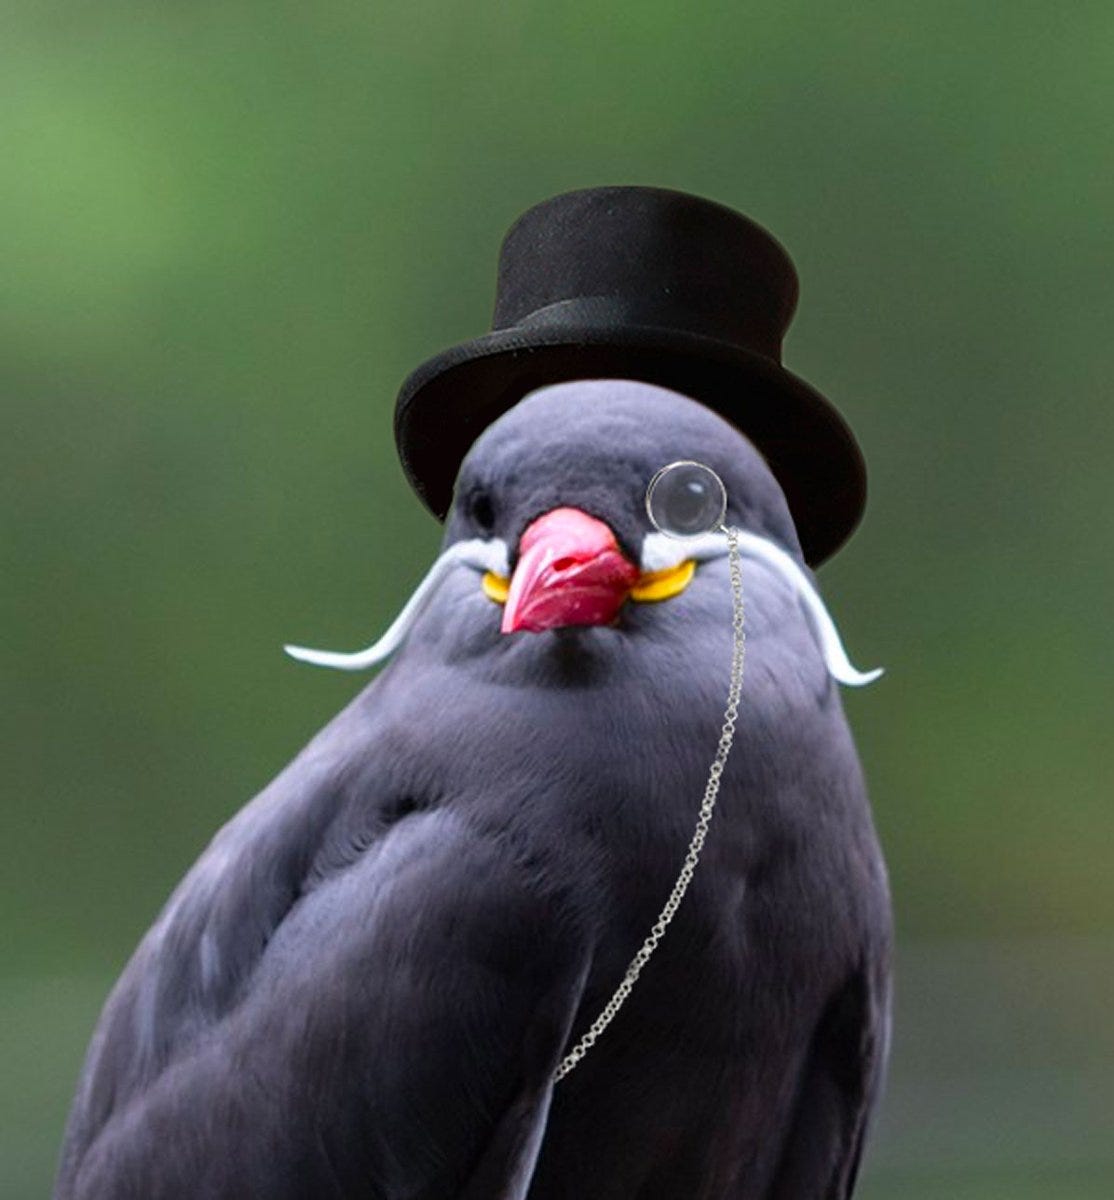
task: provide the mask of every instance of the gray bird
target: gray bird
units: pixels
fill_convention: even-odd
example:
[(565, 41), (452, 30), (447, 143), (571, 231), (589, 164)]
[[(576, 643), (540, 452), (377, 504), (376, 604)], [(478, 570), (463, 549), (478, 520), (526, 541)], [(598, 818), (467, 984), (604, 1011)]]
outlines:
[[(171, 897), (111, 993), (93, 1038), (67, 1127), (56, 1200), (357, 1200), (834, 1200), (850, 1196), (888, 1051), (891, 923), (886, 874), (836, 680), (859, 684), (817, 594), (783, 490), (750, 439), (703, 403), (650, 383), (588, 378), (537, 389), (482, 431), (461, 463), (437, 568), (379, 648), (333, 666), (391, 661), (214, 840)], [(672, 889), (691, 835), (722, 722), (732, 653), (731, 586), (723, 553), (688, 558), (681, 540), (670, 555), (646, 514), (645, 487), (659, 467), (685, 458), (709, 465), (727, 485), (727, 521), (751, 540), (742, 557), (747, 654), (738, 725), (703, 854), (676, 916), (622, 1009), (573, 1072), (554, 1083), (556, 1066), (606, 1005)]]

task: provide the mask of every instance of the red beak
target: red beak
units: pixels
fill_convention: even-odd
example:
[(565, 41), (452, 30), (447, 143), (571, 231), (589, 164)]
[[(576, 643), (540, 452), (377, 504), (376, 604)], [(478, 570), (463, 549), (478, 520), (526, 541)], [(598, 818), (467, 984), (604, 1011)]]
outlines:
[(518, 630), (540, 631), (565, 625), (598, 625), (610, 623), (640, 576), (640, 570), (624, 556), (609, 525), (575, 507), (558, 507), (535, 519), (521, 535), (518, 561), (510, 582), (500, 629), (504, 634)]

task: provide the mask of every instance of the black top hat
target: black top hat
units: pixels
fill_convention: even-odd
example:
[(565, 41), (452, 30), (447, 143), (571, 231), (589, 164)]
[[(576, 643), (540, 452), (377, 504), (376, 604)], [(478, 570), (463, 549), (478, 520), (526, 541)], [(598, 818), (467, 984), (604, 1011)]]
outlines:
[(865, 505), (865, 465), (850, 430), (828, 400), (780, 364), (781, 342), (797, 304), (798, 280), (786, 251), (770, 234), (746, 217), (720, 204), (669, 189), (624, 186), (583, 189), (561, 194), (530, 208), (512, 225), (501, 246), (493, 331), (440, 353), (414, 370), (402, 384), (395, 411), (395, 435), (404, 471), (421, 499), (440, 521), (447, 514), (459, 465), (477, 435), (527, 393), (546, 384), (580, 378), (621, 377), (656, 383), (701, 401), (737, 426), (763, 454), (786, 494), (808, 564), (817, 566), (847, 540)]

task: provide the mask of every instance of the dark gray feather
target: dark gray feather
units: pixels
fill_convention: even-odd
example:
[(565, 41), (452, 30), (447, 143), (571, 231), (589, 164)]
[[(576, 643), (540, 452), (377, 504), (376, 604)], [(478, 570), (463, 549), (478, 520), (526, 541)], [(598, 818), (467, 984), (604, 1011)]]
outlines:
[[(71, 1117), (56, 1196), (61, 1200), (200, 1197), (566, 1200), (805, 1198), (848, 1195), (881, 1065), (891, 931), (886, 882), (858, 762), (839, 699), (794, 593), (767, 566), (746, 562), (747, 658), (740, 722), (706, 847), (688, 896), (625, 1007), (577, 1069), (553, 1089), (552, 1069), (606, 1003), (669, 893), (691, 834), (722, 720), (731, 656), (731, 600), (725, 559), (701, 565), (688, 589), (668, 602), (625, 605), (618, 625), (500, 635), (498, 609), (463, 567), (440, 590), (393, 661), (215, 840), (176, 892), (110, 997), (91, 1048)], [(730, 521), (774, 539), (802, 561), (784, 498), (755, 449), (728, 424), (696, 403), (648, 385), (580, 382), (533, 395), (483, 433), (463, 465), (445, 539), (500, 535), (512, 549), (528, 520), (557, 504), (574, 504), (608, 521), (635, 562), (649, 524), (641, 501), (650, 475), (669, 460), (696, 457), (726, 480)], [(477, 529), (465, 500), (481, 487), (494, 499), (494, 529)]]

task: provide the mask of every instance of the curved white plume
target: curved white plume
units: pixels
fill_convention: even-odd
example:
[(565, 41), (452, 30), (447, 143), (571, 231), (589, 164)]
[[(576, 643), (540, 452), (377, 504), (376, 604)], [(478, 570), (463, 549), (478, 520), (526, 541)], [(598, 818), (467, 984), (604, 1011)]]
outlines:
[(454, 567), (461, 564), (505, 576), (510, 574), (506, 543), (501, 539), (474, 539), (455, 543), (439, 556), (389, 628), (375, 643), (363, 650), (351, 653), (341, 653), (317, 650), (287, 644), (284, 651), (293, 658), (313, 664), (343, 670), (360, 670), (373, 666), (387, 657), (401, 644), (423, 608)]
[[(371, 647), (352, 653), (336, 653), (287, 644), (283, 649), (293, 658), (316, 665), (343, 670), (364, 670), (384, 660), (401, 644), (423, 608), (455, 566), (466, 565), (480, 571), (490, 571), (505, 578), (510, 574), (507, 544), (499, 538), (489, 540), (475, 539), (455, 543), (440, 555), (387, 631)], [(823, 601), (795, 560), (772, 541), (741, 529), (737, 530), (740, 553), (762, 560), (781, 575), (805, 605), (829, 673), (839, 682), (851, 686), (863, 686), (882, 676), (882, 668), (862, 673), (850, 663), (835, 625)], [(688, 560), (705, 561), (727, 555), (727, 537), (721, 532), (711, 532), (688, 538), (676, 538), (653, 532), (644, 537), (641, 559), (641, 569), (647, 572), (668, 569)]]
[[(777, 571), (801, 599), (813, 624), (818, 644), (830, 674), (839, 682), (851, 686), (862, 686), (872, 682), (883, 674), (882, 668), (860, 673), (849, 661), (837, 629), (822, 599), (796, 561), (776, 543), (740, 528), (737, 532), (740, 552), (762, 561)], [(644, 570), (659, 570), (674, 566), (687, 559), (705, 560), (727, 555), (726, 535), (717, 531), (682, 539), (659, 533), (647, 534), (644, 540), (642, 556)]]

